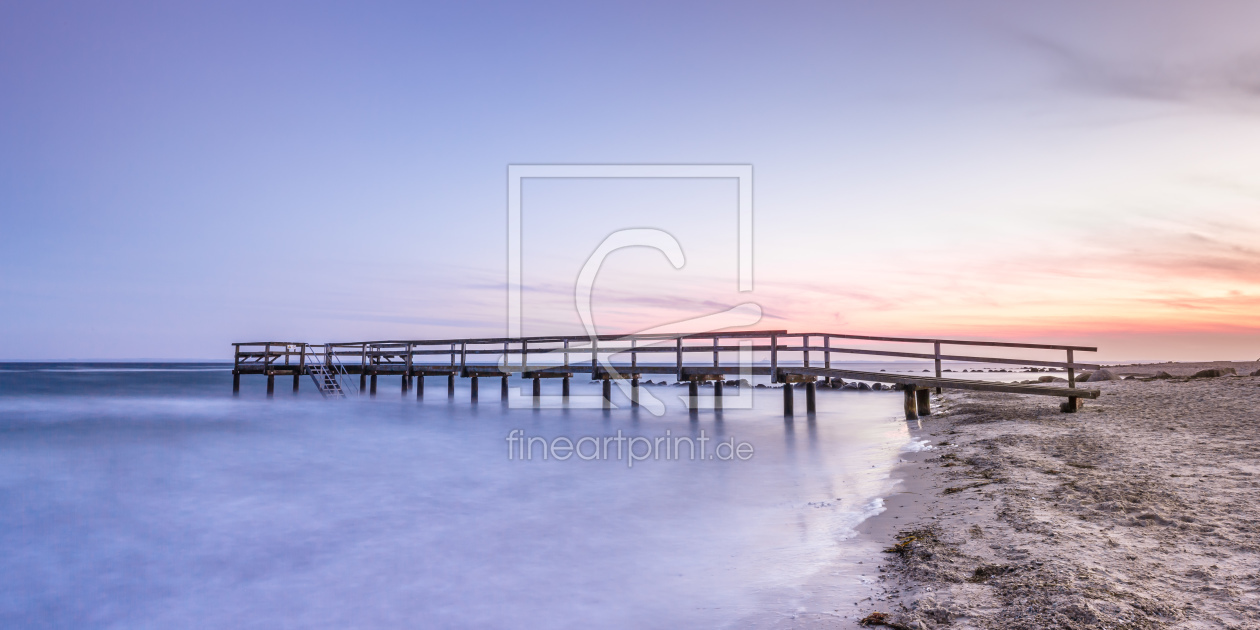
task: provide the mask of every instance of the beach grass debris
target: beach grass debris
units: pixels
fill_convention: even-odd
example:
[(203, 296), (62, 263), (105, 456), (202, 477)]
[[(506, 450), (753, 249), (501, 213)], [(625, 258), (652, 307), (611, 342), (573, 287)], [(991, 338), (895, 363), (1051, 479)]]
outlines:
[(967, 578), (967, 582), (977, 583), (981, 583), (985, 582), (991, 578), (1008, 574), (1013, 572), (1017, 569), (1009, 565), (991, 564), (987, 564), (976, 568), (971, 576)]
[(994, 482), (991, 481), (987, 481), (983, 482), (980, 482), (963, 486), (946, 488), (943, 492), (944, 495), (949, 495), (988, 485)]
[(859, 625), (866, 627), (869, 626), (883, 626), (900, 630), (911, 630), (910, 627), (893, 621), (889, 613), (879, 612), (872, 612), (859, 621)]

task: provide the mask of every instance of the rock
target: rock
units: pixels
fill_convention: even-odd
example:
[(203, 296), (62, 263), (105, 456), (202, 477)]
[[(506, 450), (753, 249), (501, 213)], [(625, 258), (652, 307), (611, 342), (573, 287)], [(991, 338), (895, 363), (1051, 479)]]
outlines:
[(1197, 371), (1191, 378), (1208, 378), (1219, 377), (1227, 375), (1236, 375), (1236, 370), (1233, 368), (1214, 368)]
[(839, 378), (833, 378), (830, 386), (834, 389), (839, 389), (845, 386), (845, 382)]
[(740, 378), (742, 379), (739, 379), (738, 383), (740, 387), (752, 387), (751, 383), (746, 379)]
[(1159, 379), (1166, 379), (1175, 378), (1170, 373), (1161, 370), (1157, 372), (1154, 376), (1154, 378)]
[(758, 384), (754, 387), (757, 388), (766, 388), (766, 385), (764, 384)]
[(863, 382), (864, 383), (858, 383), (858, 389), (861, 390), (867, 391), (871, 390), (871, 388), (868, 384)]
[(860, 389), (858, 383), (854, 382), (848, 382), (843, 385), (843, 389)]
[(1103, 368), (1091, 373), (1087, 379), (1081, 379), (1087, 382), (1095, 382), (1120, 380), (1118, 375), (1108, 369)]
[(884, 389), (884, 385), (878, 382), (871, 385), (871, 389), (877, 391), (881, 391)]
[(1257, 377), (1255, 376), (1260, 376), (1260, 369), (1258, 369), (1250, 374), (1250, 376)]
[(1037, 381), (1042, 383), (1059, 382), (1067, 382), (1064, 378), (1046, 375), (1038, 378)]

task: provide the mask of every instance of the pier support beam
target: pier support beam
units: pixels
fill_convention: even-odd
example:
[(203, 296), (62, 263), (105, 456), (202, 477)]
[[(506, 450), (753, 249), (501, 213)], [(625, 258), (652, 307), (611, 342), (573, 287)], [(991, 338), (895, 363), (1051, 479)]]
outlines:
[(274, 397), (274, 380), (275, 378), (273, 374), (267, 374), (267, 387), (266, 394), (268, 398)]
[(538, 404), (541, 393), (541, 378), (535, 377), (532, 383), (532, 398), (534, 399), (534, 403)]
[(916, 387), (912, 385), (906, 385), (903, 390), (904, 398), (904, 408), (906, 420), (918, 420), (917, 398)]
[(714, 382), (714, 407), (715, 411), (719, 411), (722, 409), (724, 389), (724, 383), (721, 379)]
[(698, 381), (694, 380), (690, 380), (688, 383), (688, 410), (698, 410)]
[(410, 381), (410, 377), (407, 373), (401, 376), (401, 395), (405, 396), (409, 389)]
[(1060, 411), (1066, 413), (1074, 413), (1080, 410), (1083, 405), (1083, 399), (1079, 397), (1069, 397), (1066, 402), (1060, 403)]
[(501, 401), (508, 401), (509, 391), (509, 387), (508, 376), (504, 375), (501, 379)]
[(477, 401), (478, 397), (478, 377), (474, 375), (470, 379), (470, 386), (471, 390), (470, 399), (472, 401)]
[(299, 387), (301, 375), (300, 373), (298, 374), (294, 374), (293, 378), (292, 391), (296, 395), (299, 391)]
[(570, 387), (571, 379), (568, 375), (562, 378), (562, 396), (564, 401), (567, 402), (570, 396)]
[(417, 400), (423, 399), (424, 395), (424, 377), (421, 373), (416, 376), (416, 396)]
[(793, 385), (790, 381), (784, 383), (783, 388), (784, 399), (783, 403), (785, 416), (790, 416), (794, 415), (794, 400)]
[(454, 398), (455, 392), (455, 378), (456, 378), (454, 374), (448, 374), (448, 398)]
[(807, 413), (816, 413), (816, 382), (811, 381), (806, 384), (806, 401)]
[(916, 398), (918, 415), (923, 416), (931, 415), (930, 400), (931, 388), (920, 388), (916, 390)]
[(611, 409), (611, 380), (605, 377), (602, 381), (602, 407), (605, 409)]
[(364, 395), (367, 391), (367, 372), (361, 372), (360, 375), (359, 391), (360, 395)]
[(370, 396), (376, 396), (377, 392), (378, 375), (374, 373), (370, 375)]
[(631, 378), (631, 407), (636, 408), (640, 406), (639, 399), (640, 389), (640, 383), (639, 378)]
[(239, 396), (240, 388), (240, 373), (234, 370), (233, 375), (233, 388), (232, 390), (233, 396)]

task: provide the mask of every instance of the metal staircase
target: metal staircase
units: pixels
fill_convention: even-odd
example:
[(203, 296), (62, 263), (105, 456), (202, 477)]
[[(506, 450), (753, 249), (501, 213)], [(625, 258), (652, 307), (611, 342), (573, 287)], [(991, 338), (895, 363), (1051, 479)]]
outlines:
[(352, 393), (358, 393), (351, 379), (347, 378), (348, 374), (331, 350), (325, 346), (307, 346), (305, 359), (306, 369), (323, 397), (346, 398), (348, 389)]

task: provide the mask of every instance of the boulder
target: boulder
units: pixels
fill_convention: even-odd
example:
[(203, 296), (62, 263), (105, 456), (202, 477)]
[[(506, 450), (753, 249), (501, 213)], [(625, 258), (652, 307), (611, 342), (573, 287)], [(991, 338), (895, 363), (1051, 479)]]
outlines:
[(1249, 375), (1255, 377), (1260, 376), (1260, 369), (1258, 369)]
[(1037, 381), (1043, 383), (1060, 382), (1064, 382), (1067, 380), (1063, 378), (1046, 375), (1038, 378)]
[(738, 383), (740, 387), (752, 387), (751, 383), (746, 379), (740, 378), (742, 379), (739, 379)]
[(1103, 368), (1089, 374), (1088, 378), (1081, 379), (1086, 382), (1096, 382), (1120, 380), (1118, 375), (1108, 369)]
[(863, 383), (858, 383), (858, 389), (861, 390), (867, 391), (871, 390), (871, 388), (867, 383), (861, 382)]
[(1157, 372), (1154, 376), (1154, 378), (1159, 379), (1166, 379), (1175, 378), (1170, 373), (1161, 370)]
[(880, 391), (884, 390), (884, 385), (881, 383), (876, 382), (871, 385), (871, 389), (873, 390)]
[(1219, 377), (1227, 375), (1236, 375), (1236, 370), (1233, 368), (1213, 368), (1209, 369), (1201, 370), (1193, 374), (1192, 378), (1208, 378)]

